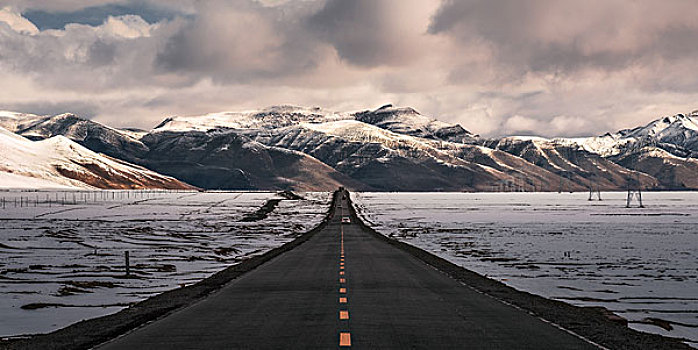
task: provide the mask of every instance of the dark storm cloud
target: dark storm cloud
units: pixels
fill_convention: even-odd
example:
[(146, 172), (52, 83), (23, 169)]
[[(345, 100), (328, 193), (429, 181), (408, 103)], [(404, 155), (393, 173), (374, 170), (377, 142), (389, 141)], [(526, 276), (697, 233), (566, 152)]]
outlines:
[(698, 11), (698, 3), (694, 1), (675, 0), (671, 1), (651, 1), (647, 0), (629, 1), (612, 0), (606, 1), (582, 1), (562, 0), (558, 1), (536, 0), (525, 1), (511, 0), (492, 1), (480, 0), (446, 1), (435, 16), (430, 28), (430, 33), (451, 35), (466, 45), (484, 41), (492, 50), (497, 60), (522, 75), (529, 71), (568, 74), (585, 69), (599, 69), (607, 71), (618, 71), (635, 64), (646, 65), (655, 63), (659, 60), (679, 60), (698, 53), (695, 41), (698, 36), (698, 23), (695, 16)]
[(210, 1), (199, 3), (197, 16), (170, 38), (156, 57), (155, 65), (162, 72), (188, 73), (208, 77), (221, 82), (244, 82), (284, 77), (310, 71), (318, 65), (318, 61), (325, 58), (315, 41), (309, 40), (304, 28), (298, 25), (299, 19), (307, 15), (309, 8), (302, 4), (267, 6), (253, 0), (235, 0), (231, 1)]
[(115, 61), (115, 59), (117, 52), (117, 48), (115, 44), (106, 42), (101, 40), (97, 40), (89, 47), (88, 54), (88, 58), (87, 63), (91, 66), (95, 67), (104, 66), (111, 64)]
[(115, 125), (153, 126), (165, 115), (200, 114), (225, 110), (258, 108), (275, 104), (317, 105), (336, 110), (356, 110), (391, 102), (397, 105), (408, 105), (434, 117), (461, 124), (482, 135), (541, 132), (544, 136), (594, 134), (645, 123), (658, 115), (691, 111), (698, 99), (698, 16), (698, 2), (691, 0), (598, 0), (582, 1), (560, 0), (191, 0), (0, 0), (0, 109), (52, 114), (72, 110)]
[(404, 57), (404, 50), (391, 27), (391, 22), (396, 19), (390, 17), (390, 11), (400, 7), (399, 2), (366, 0), (347, 1), (339, 0), (328, 0), (325, 7), (308, 19), (307, 25), (318, 37), (334, 46), (341, 57), (350, 63), (362, 66), (374, 66), (393, 63)]

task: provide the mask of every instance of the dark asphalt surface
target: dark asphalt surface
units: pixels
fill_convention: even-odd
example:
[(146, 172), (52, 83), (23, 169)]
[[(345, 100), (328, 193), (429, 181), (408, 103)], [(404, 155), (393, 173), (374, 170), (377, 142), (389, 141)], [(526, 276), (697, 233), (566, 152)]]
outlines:
[[(340, 348), (340, 333), (348, 333), (342, 340), (350, 341), (352, 348), (443, 349), (596, 349), (592, 345), (533, 316), (476, 292), (443, 274), (408, 254), (382, 241), (354, 224), (340, 224), (342, 212), (348, 214), (347, 201), (341, 201), (330, 224), (305, 243), (233, 281), (208, 298), (103, 345), (99, 349), (258, 349), (262, 348), (287, 349), (325, 349)], [(341, 270), (342, 235), (344, 242), (345, 269)], [(348, 311), (348, 319), (341, 320), (340, 311)], [(340, 303), (340, 297), (347, 297), (346, 303)], [(342, 294), (340, 288), (347, 288)]]

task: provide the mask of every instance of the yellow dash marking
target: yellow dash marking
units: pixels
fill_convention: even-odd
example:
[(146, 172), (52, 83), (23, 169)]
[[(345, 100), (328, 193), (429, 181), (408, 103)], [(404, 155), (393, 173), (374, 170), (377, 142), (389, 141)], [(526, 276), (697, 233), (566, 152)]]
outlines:
[(339, 281), (341, 283), (346, 283), (346, 279), (344, 278), (340, 278)]
[(340, 269), (343, 270), (344, 270), (344, 266), (340, 266)]
[(340, 262), (340, 266), (344, 266), (344, 262)]
[(346, 273), (344, 271), (340, 271), (339, 273), (340, 275), (344, 275)]
[(339, 310), (339, 316), (340, 320), (345, 320), (349, 319), (349, 312), (345, 310), (341, 310), (340, 312)]
[(339, 291), (339, 293), (346, 293), (347, 291), (347, 289), (345, 288), (340, 288)]
[(351, 346), (351, 340), (350, 333), (348, 332), (340, 332), (339, 346), (347, 346), (345, 347)]
[(340, 297), (339, 299), (339, 303), (347, 303), (347, 298), (345, 297)]

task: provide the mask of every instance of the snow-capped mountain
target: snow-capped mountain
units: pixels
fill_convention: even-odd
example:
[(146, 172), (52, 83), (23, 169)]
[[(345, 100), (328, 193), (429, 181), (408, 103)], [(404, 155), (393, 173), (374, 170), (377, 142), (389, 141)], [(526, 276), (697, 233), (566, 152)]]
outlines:
[[(506, 137), (499, 139), (483, 140), (483, 146), (503, 151), (521, 158), (528, 162), (558, 175), (563, 178), (558, 188), (574, 187), (573, 183), (585, 188), (591, 184), (602, 189), (622, 188), (630, 177), (637, 179), (648, 188), (656, 187), (659, 183), (651, 177), (619, 165), (612, 161), (586, 149), (581, 145), (566, 139), (548, 139), (537, 137)], [(568, 179), (571, 183), (568, 187)]]
[(376, 189), (391, 190), (414, 190), (418, 188), (425, 190), (449, 190), (464, 189), (475, 190), (485, 183), (484, 179), (496, 181), (495, 177), (480, 167), (452, 156), (438, 148), (439, 142), (395, 133), (375, 126), (354, 120), (341, 120), (327, 123), (304, 123), (294, 126), (272, 130), (248, 130), (243, 132), (261, 143), (279, 148), (295, 150), (312, 156), (354, 179)]
[[(475, 145), (421, 138), (397, 133), (355, 120), (343, 120), (334, 122), (305, 124), (273, 130), (251, 130), (239, 131), (249, 135), (259, 142), (277, 147), (295, 150), (309, 154), (342, 172), (377, 189), (394, 190), (490, 190), (495, 188), (510, 187), (551, 190), (559, 188), (560, 175), (557, 171), (538, 166), (505, 151)], [(616, 188), (626, 180), (623, 176), (616, 176), (604, 184), (611, 188)], [(566, 189), (584, 190), (583, 185), (565, 179)], [(613, 170), (630, 172), (616, 165)]]
[(672, 116), (667, 116), (653, 121), (644, 126), (637, 127), (632, 129), (626, 129), (596, 137), (572, 139), (568, 140), (581, 145), (587, 150), (605, 157), (616, 156), (629, 152), (633, 152), (647, 146), (657, 147), (679, 157), (691, 157), (698, 152), (698, 110), (688, 114), (679, 114)]
[(0, 127), (1, 127), (12, 132), (17, 132), (26, 128), (38, 122), (47, 118), (46, 116), (41, 116), (32, 114), (20, 113), (8, 111), (0, 111)]
[(673, 189), (698, 189), (698, 159), (679, 157), (663, 149), (652, 146), (646, 146), (634, 152), (628, 152), (612, 158), (617, 164), (642, 173), (655, 178), (662, 187)]
[(397, 133), (424, 138), (458, 142), (473, 141), (477, 136), (470, 133), (458, 124), (449, 124), (423, 115), (411, 108), (397, 108), (390, 105), (385, 105), (375, 110), (350, 113), (341, 113), (324, 110), (318, 107), (310, 108), (291, 106), (273, 106), (261, 110), (238, 112), (231, 112), (213, 113), (200, 116), (188, 117), (171, 117), (166, 119), (152, 130), (155, 131), (204, 131), (221, 128), (242, 129), (276, 129), (296, 125), (300, 123), (315, 124), (346, 120), (355, 120)]
[[(116, 129), (72, 114), (63, 114), (51, 117), (13, 114), (12, 124), (21, 126), (13, 129), (19, 134), (33, 140), (41, 140), (58, 135), (62, 135), (94, 151), (146, 167), (160, 173), (170, 175), (197, 186), (209, 188), (234, 189), (281, 188), (304, 190), (327, 190), (335, 188), (342, 183), (353, 184), (351, 179), (307, 155), (282, 149), (276, 149), (258, 144), (244, 136), (217, 130), (215, 125), (205, 126), (210, 120), (218, 120), (225, 125), (238, 120), (228, 115), (207, 116), (201, 120), (195, 118), (191, 123), (184, 119), (149, 132)], [(283, 112), (283, 119), (257, 112), (247, 120), (247, 127), (261, 127), (266, 124), (288, 123), (301, 114), (285, 107), (271, 108), (268, 112)], [(365, 188), (357, 183), (351, 188)]]
[(188, 117), (171, 117), (167, 118), (153, 129), (153, 131), (205, 131), (222, 128), (241, 129), (272, 129), (295, 125), (302, 122), (311, 123), (350, 119), (353, 117), (349, 114), (344, 114), (327, 111), (317, 107), (313, 108), (307, 108), (291, 106), (273, 106), (265, 109), (252, 111), (212, 113), (200, 116)]
[(144, 156), (140, 164), (163, 173), (177, 177), (197, 186), (216, 189), (288, 189), (312, 191), (335, 189), (343, 184), (350, 188), (365, 189), (364, 185), (355, 181), (309, 155), (291, 150), (264, 145), (230, 129), (184, 132), (165, 131), (150, 133), (141, 139), (150, 149)]
[(163, 176), (147, 169), (129, 164), (123, 161), (111, 158), (94, 152), (72, 141), (64, 136), (56, 136), (40, 141), (32, 141), (0, 127), (0, 187), (7, 188), (21, 187), (42, 188), (60, 188), (64, 187), (81, 188), (158, 188), (184, 189), (192, 187), (171, 177)]
[(457, 124), (449, 124), (423, 115), (411, 108), (398, 108), (389, 104), (372, 111), (368, 111), (358, 112), (353, 114), (354, 118), (358, 121), (374, 125), (387, 130), (402, 134), (424, 138), (463, 143), (474, 141), (477, 137), (466, 130), (461, 126)]
[(647, 187), (674, 189), (696, 188), (695, 162), (691, 157), (698, 153), (698, 110), (688, 114), (680, 114), (660, 118), (640, 127), (626, 129), (596, 137), (547, 139), (535, 137), (509, 137), (483, 141), (485, 146), (504, 150), (554, 172), (564, 173), (566, 177), (581, 177), (594, 182), (602, 188), (623, 182), (621, 178), (636, 177)]
[(70, 114), (44, 117), (8, 113), (3, 125), (11, 125), (17, 133), (33, 139), (64, 135), (90, 149), (132, 162), (205, 188), (242, 189), (329, 189), (342, 184), (350, 188), (395, 191), (569, 190), (582, 191), (593, 185), (605, 189), (624, 189), (629, 181), (639, 180), (645, 188), (677, 189), (698, 187), (694, 174), (698, 163), (685, 157), (698, 150), (698, 117), (696, 113), (659, 119), (645, 126), (596, 137), (569, 139), (547, 139), (535, 137), (507, 137), (496, 139), (482, 139), (459, 125), (445, 123), (423, 115), (413, 109), (386, 105), (377, 109), (351, 113), (327, 111), (320, 108), (277, 106), (253, 111), (214, 113), (201, 116), (168, 118), (150, 131), (114, 129)]
[(34, 116), (18, 118), (18, 127), (12, 131), (33, 140), (40, 140), (59, 135), (64, 136), (96, 152), (102, 153), (131, 162), (136, 162), (141, 155), (148, 151), (147, 147), (137, 139), (141, 136), (134, 132), (115, 129), (70, 113), (53, 116), (39, 117)]

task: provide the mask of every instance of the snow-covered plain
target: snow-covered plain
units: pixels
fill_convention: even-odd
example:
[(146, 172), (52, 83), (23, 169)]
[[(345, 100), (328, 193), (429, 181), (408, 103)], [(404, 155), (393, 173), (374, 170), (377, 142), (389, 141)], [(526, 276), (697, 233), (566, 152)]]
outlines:
[[(522, 290), (581, 306), (602, 306), (628, 319), (632, 328), (684, 339), (695, 347), (698, 342), (698, 192), (643, 193), (645, 208), (625, 208), (626, 192), (602, 193), (603, 201), (588, 201), (588, 193), (356, 193), (352, 196), (358, 211), (364, 220), (379, 232), (429, 251), (452, 262)], [(674, 330), (668, 331), (657, 326), (635, 322), (648, 318), (657, 318), (671, 322)]]
[[(191, 284), (244, 259), (282, 245), (318, 224), (323, 219), (331, 200), (330, 193), (299, 193), (307, 199), (297, 201), (283, 200), (267, 218), (256, 222), (240, 222), (243, 215), (256, 211), (267, 199), (278, 198), (275, 193), (224, 192), (86, 191), (79, 192), (15, 191), (0, 191), (0, 315), (0, 336), (7, 336), (46, 332), (64, 327), (78, 321), (115, 312), (132, 303), (184, 284)], [(125, 276), (125, 251), (130, 253), (131, 279)], [(34, 303), (57, 305), (26, 310), (21, 307)]]

